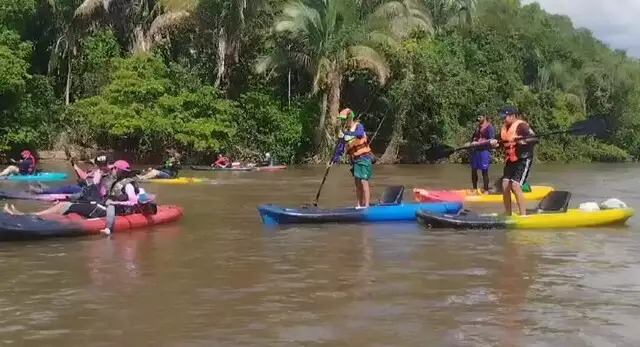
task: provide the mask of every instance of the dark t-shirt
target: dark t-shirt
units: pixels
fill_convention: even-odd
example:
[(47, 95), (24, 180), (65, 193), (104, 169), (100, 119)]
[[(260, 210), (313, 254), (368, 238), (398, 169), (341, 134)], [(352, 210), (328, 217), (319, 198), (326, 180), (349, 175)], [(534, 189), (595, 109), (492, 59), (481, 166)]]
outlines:
[(31, 174), (30, 169), (33, 164), (33, 160), (30, 158), (26, 158), (28, 159), (24, 159), (18, 164), (19, 172), (22, 175), (26, 175)]

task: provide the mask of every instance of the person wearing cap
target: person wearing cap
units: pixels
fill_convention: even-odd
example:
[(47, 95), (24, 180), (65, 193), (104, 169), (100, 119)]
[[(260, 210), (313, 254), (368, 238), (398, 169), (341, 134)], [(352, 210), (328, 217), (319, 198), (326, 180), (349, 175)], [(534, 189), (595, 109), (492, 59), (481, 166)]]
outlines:
[(333, 164), (339, 163), (342, 156), (345, 152), (349, 156), (351, 167), (351, 172), (355, 181), (357, 200), (357, 208), (367, 208), (370, 204), (370, 192), (369, 181), (372, 175), (372, 152), (369, 146), (367, 137), (363, 125), (356, 121), (354, 112), (350, 109), (346, 108), (339, 113), (338, 117), (342, 122), (346, 130), (338, 132), (339, 142), (332, 160)]
[[(21, 153), (21, 160), (15, 165), (11, 165), (6, 168), (1, 173), (0, 171), (0, 176), (21, 175), (32, 175), (36, 173), (36, 160), (30, 151), (25, 149)], [(11, 161), (15, 162), (14, 160)]]
[(156, 168), (148, 168), (148, 172), (143, 175), (137, 177), (142, 180), (155, 179), (167, 179), (176, 178), (181, 168), (180, 158), (181, 158), (180, 154), (176, 150), (172, 149), (168, 149), (166, 152), (169, 154), (169, 158), (164, 161), (162, 165)]
[[(489, 147), (479, 147), (470, 151), (470, 161), (472, 186), (474, 191), (478, 191), (478, 170), (482, 171), (483, 185), (483, 194), (489, 194), (489, 169), (491, 162), (491, 153)], [(466, 146), (476, 146), (489, 145), (490, 141), (495, 138), (495, 131), (486, 112), (483, 112), (478, 115), (477, 120), (478, 123), (470, 141)]]
[(36, 194), (78, 194), (82, 192), (84, 188), (93, 184), (99, 185), (100, 181), (108, 176), (110, 173), (107, 156), (103, 155), (100, 155), (88, 161), (95, 166), (90, 170), (86, 171), (79, 167), (73, 158), (70, 160), (78, 178), (78, 184), (74, 185), (69, 185), (57, 187), (47, 187), (41, 184), (34, 186), (29, 186), (27, 190), (28, 192)]
[(230, 166), (230, 161), (227, 157), (220, 153), (217, 158), (217, 160), (210, 166), (217, 168), (226, 168)]
[[(515, 195), (519, 210), (520, 215), (526, 215), (526, 202), (523, 192), (523, 188), (529, 176), (534, 154), (534, 147), (538, 142), (538, 138), (530, 137), (536, 134), (524, 120), (520, 119), (520, 113), (518, 109), (512, 106), (504, 106), (499, 113), (504, 122), (500, 135), (501, 140), (505, 155), (505, 165), (502, 178), (503, 198), (506, 214), (511, 216), (512, 210), (511, 192)], [(491, 143), (493, 147), (498, 147), (499, 142), (493, 139)]]
[[(36, 215), (57, 214), (67, 215), (73, 213), (83, 216), (85, 218), (102, 218), (106, 217), (107, 205), (115, 205), (116, 215), (126, 215), (135, 213), (135, 208), (138, 203), (138, 195), (141, 191), (136, 182), (131, 171), (129, 163), (123, 160), (119, 160), (108, 166), (115, 180), (108, 185), (102, 198), (96, 197), (91, 200), (69, 201), (61, 202), (56, 204), (52, 207), (32, 214)], [(6, 213), (18, 215), (24, 214), (16, 209), (13, 205), (9, 206), (5, 203), (4, 210)], [(105, 182), (100, 182), (103, 187)]]

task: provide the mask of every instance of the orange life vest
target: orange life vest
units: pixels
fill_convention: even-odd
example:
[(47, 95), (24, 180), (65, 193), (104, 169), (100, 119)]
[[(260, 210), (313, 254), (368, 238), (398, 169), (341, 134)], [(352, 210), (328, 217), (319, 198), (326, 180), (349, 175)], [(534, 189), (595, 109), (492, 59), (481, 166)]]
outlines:
[(517, 129), (520, 124), (527, 124), (522, 120), (515, 120), (508, 129), (504, 125), (501, 131), (501, 140), (504, 142), (503, 145), (505, 152), (505, 159), (510, 162), (514, 162), (518, 160), (517, 149), (517, 144), (515, 140), (517, 136)]
[[(368, 139), (366, 134), (361, 138), (355, 137), (347, 141), (346, 147), (346, 151), (352, 161), (357, 159), (367, 154), (371, 153), (371, 150), (368, 144)], [(360, 123), (355, 123), (355, 128)]]

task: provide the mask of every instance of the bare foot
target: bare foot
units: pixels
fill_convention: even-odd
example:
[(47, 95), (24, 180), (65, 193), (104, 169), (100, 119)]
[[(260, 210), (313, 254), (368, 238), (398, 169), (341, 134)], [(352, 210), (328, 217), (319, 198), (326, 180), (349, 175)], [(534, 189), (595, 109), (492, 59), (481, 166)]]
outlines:
[(17, 215), (23, 215), (25, 214), (17, 210), (13, 204), (10, 207), (12, 211), (12, 214)]
[(13, 211), (10, 209), (8, 204), (6, 202), (3, 209), (4, 212), (9, 214), (13, 214)]

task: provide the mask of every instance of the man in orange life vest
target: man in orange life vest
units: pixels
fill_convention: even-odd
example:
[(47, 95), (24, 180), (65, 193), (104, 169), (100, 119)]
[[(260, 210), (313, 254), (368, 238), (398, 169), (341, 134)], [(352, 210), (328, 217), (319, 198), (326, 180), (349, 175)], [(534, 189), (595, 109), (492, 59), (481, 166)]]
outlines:
[[(505, 154), (505, 165), (502, 178), (503, 198), (506, 214), (511, 216), (512, 210), (511, 192), (515, 195), (519, 209), (520, 215), (526, 215), (526, 202), (523, 193), (522, 187), (526, 182), (529, 175), (534, 153), (534, 147), (538, 142), (538, 138), (531, 138), (535, 134), (528, 124), (524, 121), (520, 119), (520, 114), (517, 108), (510, 106), (504, 106), (500, 112), (500, 116), (504, 121), (504, 125), (501, 131), (500, 140), (502, 141)], [(491, 143), (494, 148), (498, 146), (498, 140), (492, 140)]]
[(365, 208), (370, 206), (370, 196), (369, 181), (372, 175), (372, 154), (363, 125), (354, 120), (355, 114), (351, 109), (347, 108), (340, 112), (338, 118), (343, 122), (347, 129), (346, 131), (340, 131), (339, 136), (339, 143), (334, 154), (332, 163), (338, 163), (340, 159), (345, 151), (349, 156), (351, 164), (351, 172), (355, 180), (357, 200), (358, 200), (357, 208)]

